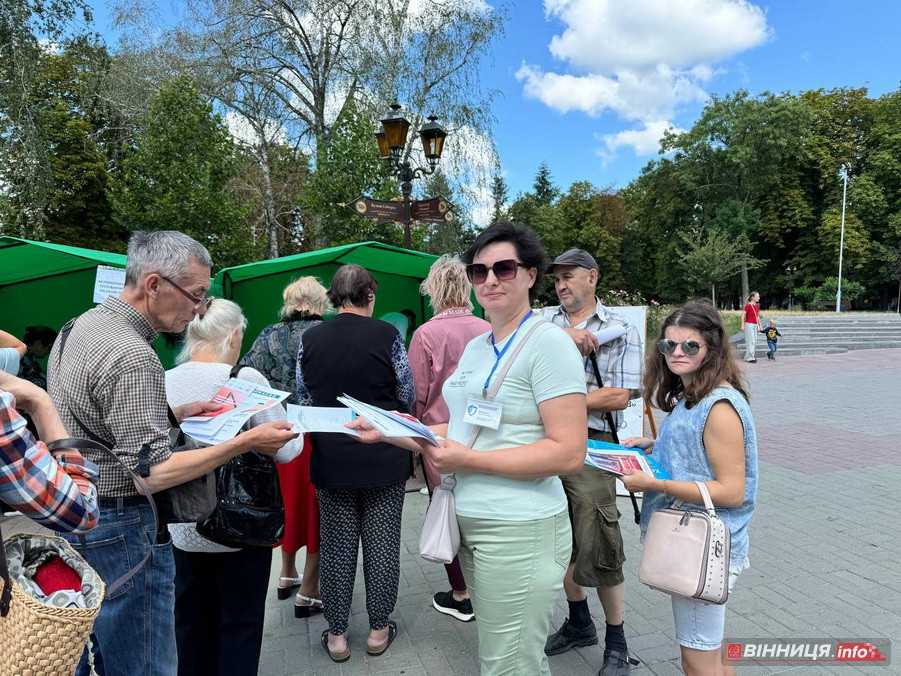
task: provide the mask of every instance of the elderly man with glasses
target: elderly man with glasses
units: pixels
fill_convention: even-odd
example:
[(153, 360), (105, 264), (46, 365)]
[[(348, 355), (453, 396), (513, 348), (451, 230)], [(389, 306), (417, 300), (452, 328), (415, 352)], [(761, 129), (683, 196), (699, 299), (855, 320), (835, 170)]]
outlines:
[[(272, 454), (296, 435), (286, 421), (259, 425), (222, 444), (172, 454), (168, 435), (171, 423), (214, 407), (200, 402), (179, 407), (170, 416), (166, 401), (165, 372), (151, 345), (158, 332), (181, 333), (196, 315), (203, 315), (209, 305), (208, 291), (211, 262), (207, 249), (187, 235), (173, 231), (135, 232), (129, 242), (125, 287), (119, 296), (112, 296), (63, 327), (48, 360), (48, 390), (71, 435), (102, 441), (133, 471), (149, 465), (146, 482), (154, 494), (203, 475), (249, 449)], [(173, 675), (177, 673), (174, 620), (174, 558), (166, 527), (154, 530), (152, 511), (124, 469), (115, 460), (88, 449), (83, 454), (100, 467), (98, 486), (100, 517), (98, 526), (85, 536), (68, 539), (109, 585), (152, 551), (149, 563), (115, 593), (106, 597), (95, 624), (92, 645), (106, 676)], [(78, 674), (88, 674), (88, 659), (82, 659)]]

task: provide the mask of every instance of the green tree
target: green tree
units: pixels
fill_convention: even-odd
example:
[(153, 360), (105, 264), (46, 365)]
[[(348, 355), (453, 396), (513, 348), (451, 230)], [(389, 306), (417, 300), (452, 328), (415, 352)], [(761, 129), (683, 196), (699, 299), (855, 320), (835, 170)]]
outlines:
[(716, 304), (716, 285), (738, 273), (743, 269), (751, 269), (762, 266), (764, 262), (751, 255), (751, 244), (744, 232), (736, 236), (714, 229), (706, 231), (699, 226), (689, 232), (680, 234), (683, 246), (680, 256), (682, 270), (686, 277), (696, 284), (696, 289), (710, 289), (712, 303)]
[(6, 0), (0, 3), (0, 181), (6, 194), (0, 205), (0, 230), (6, 225), (19, 235), (42, 237), (47, 208), (54, 182), (53, 170), (50, 165), (51, 155), (51, 142), (43, 125), (47, 123), (45, 112), (49, 106), (41, 75), (46, 50), (42, 43), (60, 44), (85, 33), (92, 19), (89, 4), (84, 0), (55, 0), (48, 2), (37, 0)]
[(435, 223), (419, 224), (416, 228), (416, 233), (422, 240), (422, 244), (419, 248), (427, 252), (440, 255), (445, 253), (460, 254), (474, 241), (475, 233), (468, 215), (461, 207), (455, 204), (455, 192), (443, 171), (439, 169), (426, 180), (424, 192), (426, 196), (443, 196), (454, 205), (452, 220)]
[(0, 172), (0, 179), (9, 186), (6, 220), (18, 224), (22, 234), (63, 243), (98, 248), (124, 249), (127, 233), (115, 224), (107, 192), (108, 178), (107, 133), (110, 123), (99, 91), (111, 60), (104, 47), (88, 40), (76, 40), (67, 43), (60, 52), (42, 54), (34, 78), (30, 108), (35, 132), (40, 136), (47, 158), (42, 170), (44, 183), (34, 183), (34, 175), (20, 170), (31, 154), (25, 144), (15, 143), (9, 147), (8, 162)]
[[(398, 245), (402, 242), (401, 229), (395, 223), (377, 223), (356, 214), (349, 205), (360, 195), (367, 194), (384, 200), (398, 196), (397, 185), (384, 163), (373, 149), (373, 136), (375, 124), (367, 113), (352, 105), (344, 110), (332, 128), (330, 143), (320, 149), (314, 171), (303, 190), (303, 203), (310, 218), (306, 226), (310, 231), (305, 240), (314, 248), (321, 242), (337, 245), (370, 239)], [(417, 236), (422, 240), (420, 231)]]
[(175, 229), (189, 234), (207, 246), (217, 266), (227, 266), (254, 260), (261, 252), (245, 225), (245, 212), (229, 190), (239, 168), (236, 149), (222, 120), (213, 113), (211, 105), (200, 97), (194, 84), (188, 78), (177, 78), (163, 84), (158, 94), (151, 102), (142, 131), (137, 136), (134, 150), (124, 157), (112, 190), (117, 219), (130, 229)]
[(507, 212), (506, 205), (508, 198), (508, 188), (506, 182), (501, 174), (497, 174), (493, 177), (491, 185), (492, 209), (491, 224), (505, 220)]
[(559, 195), (559, 190), (554, 184), (552, 179), (550, 170), (546, 162), (542, 162), (539, 166), (533, 186), (533, 193), (538, 204), (540, 205), (549, 206), (556, 200)]

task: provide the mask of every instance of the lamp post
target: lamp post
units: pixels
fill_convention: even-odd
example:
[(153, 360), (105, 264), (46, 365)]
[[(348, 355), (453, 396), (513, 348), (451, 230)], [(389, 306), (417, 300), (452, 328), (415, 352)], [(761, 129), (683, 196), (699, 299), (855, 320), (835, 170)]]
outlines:
[(838, 278), (836, 300), (836, 313), (841, 312), (841, 291), (842, 273), (843, 251), (843, 246), (845, 227), (845, 218), (846, 200), (848, 180), (848, 165), (842, 164), (839, 171), (839, 175), (843, 180), (843, 192), (841, 222), (840, 243), (839, 257)]
[(375, 135), (380, 157), (389, 164), (391, 171), (397, 178), (400, 183), (403, 206), (402, 221), (404, 228), (404, 247), (409, 248), (411, 244), (411, 227), (413, 220), (413, 210), (411, 200), (413, 180), (435, 173), (440, 160), (447, 132), (438, 124), (435, 116), (428, 117), (428, 122), (420, 128), (419, 134), (428, 167), (413, 167), (407, 158), (403, 156), (411, 123), (403, 116), (399, 103), (393, 103), (385, 118), (381, 119), (381, 128)]

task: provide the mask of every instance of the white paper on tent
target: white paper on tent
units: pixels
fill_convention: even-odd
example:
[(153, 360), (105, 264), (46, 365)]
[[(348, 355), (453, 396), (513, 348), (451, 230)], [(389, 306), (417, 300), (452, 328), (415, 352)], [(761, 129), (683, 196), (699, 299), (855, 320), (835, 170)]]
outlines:
[(217, 392), (211, 400), (213, 403), (220, 404), (221, 408), (208, 415), (193, 416), (182, 421), (180, 426), (183, 432), (200, 442), (210, 444), (218, 444), (235, 437), (251, 417), (285, 400), (291, 394), (263, 386), (256, 383), (231, 377)]
[(438, 446), (439, 442), (437, 438), (428, 427), (412, 416), (389, 411), (367, 404), (347, 395), (337, 397), (337, 400), (368, 421), (385, 437), (411, 437), (424, 439), (434, 446)]
[(302, 432), (341, 433), (359, 436), (357, 431), (346, 428), (345, 424), (353, 420), (354, 414), (351, 409), (343, 407), (324, 407), (302, 406), (287, 403), (287, 413), (288, 419), (294, 427), (295, 431)]
[(102, 303), (108, 296), (118, 296), (124, 288), (125, 282), (125, 269), (108, 266), (98, 265), (96, 269), (95, 284), (93, 292), (93, 303)]

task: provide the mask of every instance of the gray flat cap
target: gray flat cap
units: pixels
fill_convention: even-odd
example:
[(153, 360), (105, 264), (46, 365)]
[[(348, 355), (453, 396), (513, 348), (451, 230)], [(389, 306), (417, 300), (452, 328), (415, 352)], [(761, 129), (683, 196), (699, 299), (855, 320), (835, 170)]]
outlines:
[(556, 266), (569, 266), (582, 267), (588, 269), (598, 269), (598, 264), (592, 255), (585, 251), (577, 248), (573, 248), (566, 251), (553, 260), (550, 267), (552, 272)]

